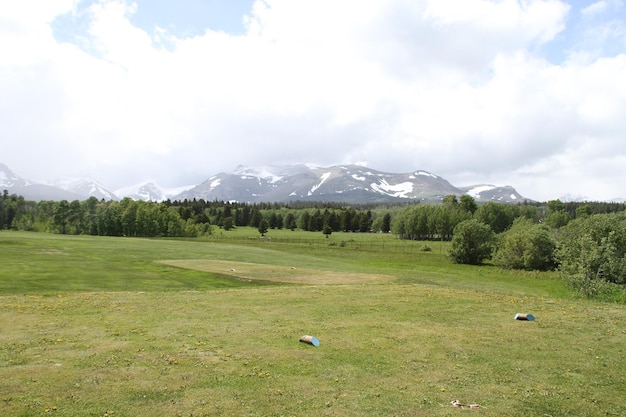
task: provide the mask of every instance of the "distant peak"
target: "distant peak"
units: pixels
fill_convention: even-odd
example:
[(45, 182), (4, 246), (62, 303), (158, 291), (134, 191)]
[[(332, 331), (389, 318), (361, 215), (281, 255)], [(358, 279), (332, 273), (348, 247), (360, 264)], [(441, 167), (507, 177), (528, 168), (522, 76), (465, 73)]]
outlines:
[(32, 183), (31, 182), (23, 179), (12, 171), (9, 167), (2, 163), (0, 163), (0, 186), (9, 188), (11, 187), (28, 185)]

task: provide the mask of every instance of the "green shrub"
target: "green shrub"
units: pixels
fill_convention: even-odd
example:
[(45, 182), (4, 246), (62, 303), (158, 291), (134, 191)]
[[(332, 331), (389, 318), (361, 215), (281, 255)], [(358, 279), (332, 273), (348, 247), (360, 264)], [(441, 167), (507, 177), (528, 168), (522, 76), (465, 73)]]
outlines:
[(574, 220), (562, 229), (556, 256), (560, 265), (559, 269), (564, 279), (575, 290), (585, 296), (594, 297), (606, 292), (605, 283), (611, 283), (621, 285), (626, 284), (626, 215), (620, 213), (595, 215)]
[(519, 218), (514, 221), (512, 228), (498, 236), (498, 241), (493, 258), (494, 264), (509, 269), (540, 270), (547, 270), (554, 269), (556, 265), (554, 255), (556, 247), (556, 241), (551, 235), (547, 227), (543, 225), (534, 223), (531, 219)]
[(456, 263), (478, 265), (490, 257), (493, 249), (494, 238), (494, 234), (491, 227), (475, 219), (471, 219), (459, 223), (454, 229), (449, 256)]
[(597, 277), (591, 277), (582, 273), (565, 276), (566, 281), (576, 294), (585, 298), (611, 299), (618, 297), (622, 289), (617, 285)]

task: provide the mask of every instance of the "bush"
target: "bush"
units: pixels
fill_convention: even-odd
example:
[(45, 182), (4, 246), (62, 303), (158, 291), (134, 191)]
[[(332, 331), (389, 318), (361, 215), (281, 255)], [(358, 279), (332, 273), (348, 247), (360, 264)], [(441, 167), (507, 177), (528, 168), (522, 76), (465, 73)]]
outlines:
[(602, 279), (595, 277), (586, 276), (585, 274), (580, 273), (578, 274), (570, 275), (566, 276), (566, 282), (574, 291), (578, 295), (587, 298), (610, 299), (619, 297), (619, 293), (624, 290), (619, 286)]
[(461, 264), (467, 264), (478, 265), (490, 257), (493, 249), (494, 238), (494, 234), (491, 227), (475, 219), (461, 221), (454, 229), (449, 255), (453, 262)]
[(574, 220), (561, 230), (561, 236), (556, 254), (562, 276), (576, 291), (588, 297), (594, 297), (606, 291), (605, 283), (610, 283), (622, 285), (626, 284), (626, 216), (622, 213), (617, 214), (600, 214)]
[(498, 243), (493, 258), (494, 264), (509, 269), (540, 270), (547, 270), (554, 269), (556, 265), (554, 255), (556, 247), (556, 242), (552, 237), (547, 227), (533, 222), (532, 220), (524, 218), (517, 218), (509, 230), (498, 236)]

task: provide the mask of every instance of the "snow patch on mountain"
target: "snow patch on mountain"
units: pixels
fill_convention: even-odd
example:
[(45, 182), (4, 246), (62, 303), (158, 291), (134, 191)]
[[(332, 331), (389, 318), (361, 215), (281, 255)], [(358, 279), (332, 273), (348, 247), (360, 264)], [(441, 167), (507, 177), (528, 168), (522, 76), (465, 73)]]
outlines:
[(240, 175), (242, 179), (248, 179), (249, 177), (256, 178), (265, 179), (271, 183), (275, 183), (283, 179), (285, 175), (275, 172), (281, 168), (272, 166), (250, 167), (240, 165), (234, 170), (234, 174)]
[(321, 175), (321, 182), (311, 188), (312, 189), (308, 192), (308, 196), (314, 195), (312, 194), (330, 177), (331, 173), (332, 172), (327, 172)]
[[(434, 178), (438, 178), (438, 176), (425, 171), (421, 171), (415, 171), (414, 175), (419, 176), (426, 176)], [(415, 177), (410, 177), (413, 178)]]
[(9, 177), (9, 176), (6, 172), (2, 171), (0, 171), (0, 185), (5, 186), (11, 186), (13, 183), (13, 179)]
[(382, 194), (388, 195), (394, 197), (407, 198), (409, 194), (413, 191), (413, 184), (410, 182), (405, 182), (398, 184), (394, 185), (390, 185), (387, 181), (383, 179), (378, 183), (373, 183), (370, 185), (373, 190)]
[(212, 190), (219, 186), (221, 183), (221, 179), (217, 178), (218, 179), (214, 179), (210, 184), (210, 190)]
[(0, 186), (7, 188), (28, 186), (33, 184), (32, 182), (24, 179), (20, 177), (13, 172), (4, 164), (0, 163)]
[(179, 187), (168, 188), (160, 186), (150, 181), (146, 181), (141, 183), (126, 187), (121, 188), (115, 191), (116, 195), (121, 198), (130, 198), (134, 200), (145, 201), (165, 201), (194, 187), (194, 185), (183, 186)]
[(480, 194), (483, 192), (492, 190), (496, 188), (496, 186), (492, 185), (479, 185), (467, 190), (467, 194), (476, 199), (480, 198)]

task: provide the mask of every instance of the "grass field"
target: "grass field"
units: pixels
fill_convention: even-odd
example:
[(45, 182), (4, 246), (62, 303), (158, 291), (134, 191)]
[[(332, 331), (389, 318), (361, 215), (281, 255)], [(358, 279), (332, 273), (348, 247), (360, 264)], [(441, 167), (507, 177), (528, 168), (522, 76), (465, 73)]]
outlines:
[[(0, 414), (11, 416), (214, 416), (454, 416), (460, 413), (485, 416), (626, 416), (623, 392), (626, 382), (626, 306), (572, 299), (555, 274), (505, 271), (491, 266), (473, 267), (450, 264), (445, 255), (445, 242), (428, 242), (433, 251), (422, 251), (425, 242), (399, 242), (389, 235), (333, 234), (329, 239), (298, 232), (261, 240), (250, 230), (239, 230), (236, 234), (202, 241), (156, 240), (0, 232)], [(320, 340), (319, 348), (298, 342), (307, 333)], [(451, 407), (451, 400), (481, 404), (479, 409)], [(512, 319), (517, 312), (534, 314), (537, 320), (524, 322)]]

